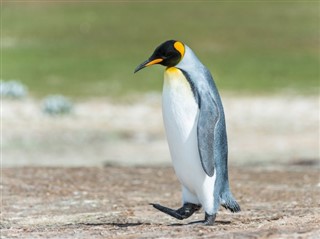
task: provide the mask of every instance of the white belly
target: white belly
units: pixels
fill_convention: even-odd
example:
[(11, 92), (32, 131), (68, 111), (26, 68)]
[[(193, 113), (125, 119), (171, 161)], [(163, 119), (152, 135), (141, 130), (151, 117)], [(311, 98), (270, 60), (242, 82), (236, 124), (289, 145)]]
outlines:
[(185, 187), (198, 198), (201, 203), (207, 203), (211, 204), (211, 195), (213, 194), (215, 175), (212, 177), (208, 177), (203, 170), (198, 149), (197, 132), (197, 123), (199, 111), (198, 106), (193, 95), (191, 88), (188, 82), (181, 71), (175, 68), (168, 68), (165, 73), (162, 100), (163, 118), (173, 166), (177, 176), (182, 185)]

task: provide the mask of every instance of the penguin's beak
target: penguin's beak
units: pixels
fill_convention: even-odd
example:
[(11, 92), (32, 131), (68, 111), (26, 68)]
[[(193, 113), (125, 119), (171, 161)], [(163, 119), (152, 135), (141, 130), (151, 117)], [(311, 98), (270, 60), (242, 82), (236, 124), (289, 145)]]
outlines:
[(162, 58), (158, 58), (154, 59), (150, 58), (149, 59), (137, 66), (137, 67), (134, 72), (135, 73), (144, 68), (151, 65), (157, 64), (163, 61), (163, 59)]

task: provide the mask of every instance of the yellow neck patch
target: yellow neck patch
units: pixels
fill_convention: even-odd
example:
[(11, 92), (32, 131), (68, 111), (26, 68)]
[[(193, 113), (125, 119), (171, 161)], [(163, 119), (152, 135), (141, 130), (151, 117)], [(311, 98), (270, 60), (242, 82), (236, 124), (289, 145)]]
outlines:
[(178, 41), (174, 43), (174, 48), (178, 51), (179, 51), (181, 55), (181, 59), (183, 57), (185, 52), (185, 48), (183, 44), (184, 43), (182, 43)]
[(174, 67), (168, 67), (167, 69), (166, 67), (166, 72), (169, 73), (177, 73), (178, 71), (178, 69)]

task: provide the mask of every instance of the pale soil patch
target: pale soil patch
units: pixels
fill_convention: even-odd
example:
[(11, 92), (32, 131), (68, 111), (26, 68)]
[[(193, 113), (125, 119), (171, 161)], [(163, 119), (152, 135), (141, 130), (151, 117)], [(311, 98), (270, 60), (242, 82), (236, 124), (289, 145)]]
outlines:
[[(161, 109), (161, 99), (159, 95), (149, 95), (131, 103), (115, 103), (107, 100), (99, 99), (76, 103), (74, 111), (72, 115), (60, 117), (52, 117), (42, 114), (40, 108), (40, 102), (30, 99), (19, 101), (2, 100), (2, 151), (3, 167), (30, 165), (57, 166), (100, 166), (105, 164), (136, 165), (170, 165), (170, 158), (163, 127)], [(227, 121), (229, 143), (230, 163), (234, 165), (270, 163), (272, 162), (279, 163), (290, 161), (317, 160), (319, 156), (319, 97), (290, 96), (240, 97), (228, 96), (223, 96)]]

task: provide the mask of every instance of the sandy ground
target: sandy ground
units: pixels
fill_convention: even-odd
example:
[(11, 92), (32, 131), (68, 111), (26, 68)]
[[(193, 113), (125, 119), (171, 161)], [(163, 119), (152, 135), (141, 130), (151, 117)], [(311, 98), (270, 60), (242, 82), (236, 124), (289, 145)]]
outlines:
[(180, 221), (163, 214), (152, 208), (149, 203), (159, 203), (175, 208), (180, 207), (180, 187), (171, 167), (131, 167), (79, 168), (34, 168), (30, 167), (3, 169), (3, 196), (1, 234), (1, 238), (158, 238), (315, 238), (319, 238), (320, 232), (320, 198), (319, 168), (307, 166), (298, 166), (288, 165), (283, 168), (252, 167), (248, 168), (231, 168), (230, 175), (233, 192), (242, 208), (241, 213), (233, 214), (221, 208), (219, 212), (214, 226), (188, 225), (190, 222), (203, 219), (205, 212), (201, 211), (185, 221)]
[(242, 208), (242, 213), (232, 214), (220, 208), (216, 224), (210, 228), (187, 223), (204, 218), (203, 211), (184, 221), (179, 221), (162, 214), (151, 207), (148, 203), (159, 203), (175, 208), (180, 206), (180, 186), (170, 165), (170, 158), (162, 124), (160, 95), (147, 95), (137, 101), (122, 103), (102, 99), (76, 103), (72, 114), (60, 117), (51, 117), (41, 113), (41, 102), (30, 99), (21, 101), (3, 100), (1, 110), (2, 135), (1, 140), (1, 159), (2, 163), (1, 180), (1, 238), (319, 238), (320, 232), (319, 101), (319, 97), (312, 96), (308, 97), (300, 96), (244, 97), (226, 96), (224, 100), (228, 129), (230, 155), (229, 159), (231, 188)]
[[(41, 102), (30, 99), (19, 101), (2, 100), (2, 164), (6, 167), (30, 165), (53, 166), (101, 166), (106, 164), (119, 165), (170, 165), (170, 157), (163, 127), (161, 109), (161, 99), (159, 95), (153, 94), (140, 97), (140, 100), (124, 104), (117, 103), (106, 100), (93, 100), (85, 102), (77, 102), (71, 115), (60, 117), (52, 117), (45, 115), (41, 112)], [(319, 118), (320, 114), (319, 97), (286, 96), (246, 97), (225, 96), (223, 99), (225, 107), (229, 140), (230, 163), (234, 165), (273, 163), (279, 163), (291, 161), (312, 160), (319, 159)]]

